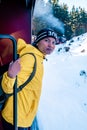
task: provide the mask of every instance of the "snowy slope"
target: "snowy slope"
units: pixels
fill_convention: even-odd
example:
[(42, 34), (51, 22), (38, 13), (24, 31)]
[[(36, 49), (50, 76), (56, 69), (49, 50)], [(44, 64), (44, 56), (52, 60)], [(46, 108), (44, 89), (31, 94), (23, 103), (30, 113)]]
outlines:
[[(47, 56), (48, 59), (49, 60), (44, 62), (44, 66), (45, 66), (43, 83), (41, 99), (40, 101), (39, 108), (37, 116), (38, 116), (38, 121), (40, 129), (41, 130), (87, 130), (87, 34), (83, 34), (83, 35), (74, 38), (69, 41), (66, 42), (68, 43), (57, 45), (55, 50), (54, 53), (49, 56)], [(65, 47), (69, 47), (69, 51), (65, 52)], [(61, 48), (61, 49), (59, 52), (58, 50)]]

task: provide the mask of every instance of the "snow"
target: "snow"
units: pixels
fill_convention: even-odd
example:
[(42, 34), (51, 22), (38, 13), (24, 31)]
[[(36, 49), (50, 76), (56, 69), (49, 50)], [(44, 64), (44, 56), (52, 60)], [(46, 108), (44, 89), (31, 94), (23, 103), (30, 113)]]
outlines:
[[(42, 130), (87, 130), (87, 58), (87, 33), (84, 34), (79, 36), (80, 37), (75, 37), (69, 41), (63, 44), (57, 45), (54, 52), (49, 56), (47, 56), (48, 61), (44, 61), (44, 76), (43, 81), (42, 92), (40, 101), (37, 115), (38, 119), (39, 129)], [(69, 51), (66, 52), (64, 48), (66, 47), (70, 47)], [(59, 48), (63, 48), (59, 51), (58, 50)], [(73, 42), (70, 41), (74, 40), (73, 41)], [(82, 72), (84, 71), (85, 73)]]

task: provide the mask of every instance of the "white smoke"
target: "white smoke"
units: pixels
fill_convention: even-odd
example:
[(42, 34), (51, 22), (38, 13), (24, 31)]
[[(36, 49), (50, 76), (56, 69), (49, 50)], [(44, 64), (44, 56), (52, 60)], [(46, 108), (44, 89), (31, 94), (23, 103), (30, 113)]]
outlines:
[(43, 15), (45, 17), (44, 15), (46, 15), (50, 13), (51, 15), (52, 13), (52, 9), (50, 5), (50, 4), (45, 3), (43, 0), (37, 0), (35, 4), (34, 13), (35, 18), (36, 17), (41, 16)]
[(57, 30), (61, 30), (59, 31), (62, 32), (64, 35), (64, 24), (57, 18), (53, 16), (52, 5), (48, 2), (44, 2), (44, 0), (37, 0), (35, 4), (35, 7), (33, 17), (41, 17), (42, 19), (40, 20), (46, 21), (47, 25), (49, 25)]

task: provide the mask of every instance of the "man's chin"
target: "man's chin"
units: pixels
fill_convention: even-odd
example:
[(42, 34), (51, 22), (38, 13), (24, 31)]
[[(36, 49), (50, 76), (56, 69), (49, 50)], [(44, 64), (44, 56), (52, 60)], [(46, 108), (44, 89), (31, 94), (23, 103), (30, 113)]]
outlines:
[(51, 52), (48, 52), (45, 54), (49, 55), (54, 51), (49, 51)]

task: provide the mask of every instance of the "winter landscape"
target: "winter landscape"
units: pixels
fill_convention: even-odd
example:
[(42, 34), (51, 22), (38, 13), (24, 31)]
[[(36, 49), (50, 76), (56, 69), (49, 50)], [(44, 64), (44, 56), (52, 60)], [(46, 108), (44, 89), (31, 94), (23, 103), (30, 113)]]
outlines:
[(81, 35), (70, 40), (63, 44), (61, 44), (57, 45), (55, 50), (54, 53), (47, 57), (48, 61), (44, 61), (44, 66), (45, 66), (43, 83), (41, 99), (40, 101), (39, 108), (37, 116), (38, 117), (39, 129), (42, 130), (87, 130), (87, 58), (87, 33)]

